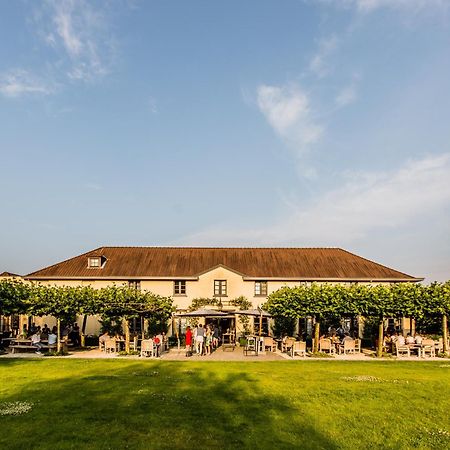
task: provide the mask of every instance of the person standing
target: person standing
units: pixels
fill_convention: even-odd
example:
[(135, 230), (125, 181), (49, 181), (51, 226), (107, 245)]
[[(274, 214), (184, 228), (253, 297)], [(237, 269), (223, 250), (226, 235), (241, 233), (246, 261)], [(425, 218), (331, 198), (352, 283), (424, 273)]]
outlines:
[(185, 338), (186, 348), (186, 357), (188, 357), (192, 356), (192, 332), (190, 328), (190, 326), (187, 326)]
[(197, 326), (196, 341), (196, 352), (198, 355), (202, 355), (205, 331), (201, 323)]
[(211, 352), (212, 334), (210, 328), (208, 327), (206, 328), (205, 343), (205, 354), (210, 356)]

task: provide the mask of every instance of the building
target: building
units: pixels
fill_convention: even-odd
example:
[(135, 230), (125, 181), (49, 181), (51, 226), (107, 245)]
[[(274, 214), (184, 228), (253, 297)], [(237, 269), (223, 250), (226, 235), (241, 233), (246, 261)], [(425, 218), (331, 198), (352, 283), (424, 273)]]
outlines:
[[(243, 295), (256, 307), (264, 303), (267, 296), (282, 287), (314, 282), (341, 283), (384, 283), (417, 282), (422, 280), (361, 257), (339, 248), (201, 248), (179, 247), (102, 247), (28, 274), (24, 279), (36, 282), (55, 285), (89, 285), (95, 288), (125, 284), (138, 289), (147, 290), (163, 296), (172, 296), (177, 310), (185, 311), (195, 298), (214, 298), (224, 310), (233, 309), (231, 300)], [(87, 332), (98, 331), (98, 322), (90, 321)]]

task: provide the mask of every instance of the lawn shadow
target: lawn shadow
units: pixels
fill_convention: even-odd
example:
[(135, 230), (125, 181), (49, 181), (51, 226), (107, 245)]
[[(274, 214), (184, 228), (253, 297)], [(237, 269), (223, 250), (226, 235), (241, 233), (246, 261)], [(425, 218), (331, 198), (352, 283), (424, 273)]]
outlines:
[[(337, 449), (336, 445), (313, 426), (314, 418), (305, 419), (305, 413), (292, 406), (287, 397), (271, 391), (255, 375), (240, 368), (230, 371), (226, 364), (215, 363), (203, 364), (175, 362), (139, 362), (106, 360), (75, 363), (72, 375), (51, 381), (32, 378), (23, 383), (20, 391), (1, 398), (1, 402), (29, 401), (34, 403), (33, 410), (25, 416), (0, 416), (1, 429), (9, 431), (0, 435), (0, 447), (7, 449), (55, 448), (59, 449), (180, 448), (274, 448)], [(67, 360), (54, 360), (47, 364), (43, 359), (34, 363), (42, 366), (42, 370), (66, 370), (72, 363)], [(20, 363), (7, 361), (13, 371)]]

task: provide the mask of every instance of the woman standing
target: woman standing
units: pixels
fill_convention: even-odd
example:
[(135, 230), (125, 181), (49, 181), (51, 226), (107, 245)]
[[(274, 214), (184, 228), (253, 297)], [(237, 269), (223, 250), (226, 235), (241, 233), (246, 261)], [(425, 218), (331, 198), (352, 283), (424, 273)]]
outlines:
[(210, 355), (211, 353), (212, 334), (210, 328), (206, 326), (205, 346), (205, 349), (206, 355)]
[(186, 357), (188, 357), (192, 356), (192, 332), (189, 326), (187, 326), (185, 339), (186, 345)]

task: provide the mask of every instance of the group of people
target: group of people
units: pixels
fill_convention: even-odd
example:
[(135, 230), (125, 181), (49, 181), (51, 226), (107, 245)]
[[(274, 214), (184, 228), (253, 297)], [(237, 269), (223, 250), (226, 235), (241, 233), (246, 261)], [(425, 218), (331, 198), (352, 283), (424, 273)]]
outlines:
[(23, 326), (22, 333), (20, 337), (24, 338), (28, 338), (31, 340), (32, 346), (36, 348), (35, 353), (40, 354), (45, 345), (43, 341), (46, 341), (48, 345), (55, 345), (57, 342), (57, 328), (55, 325), (51, 330), (45, 323), (44, 327), (37, 326), (34, 322), (28, 331), (26, 325)]
[(414, 336), (410, 333), (405, 337), (397, 332), (395, 332), (391, 334), (387, 332), (384, 337), (383, 342), (385, 348), (390, 351), (394, 351), (396, 344), (397, 346), (412, 345), (422, 345), (423, 338), (419, 333)]
[[(19, 338), (30, 339), (33, 345), (36, 349), (36, 353), (40, 354), (46, 343), (49, 345), (55, 345), (57, 342), (57, 327), (53, 326), (51, 330), (46, 323), (43, 327), (41, 327), (33, 322), (29, 329), (25, 323), (23, 326), (22, 331), (19, 336)], [(81, 344), (80, 333), (80, 329), (77, 323), (73, 323), (73, 325), (69, 324), (64, 327), (61, 332), (61, 337), (62, 339), (66, 338), (72, 342), (75, 347), (79, 347)]]
[(186, 333), (185, 337), (186, 345), (186, 357), (192, 356), (194, 351), (198, 356), (206, 355), (210, 355), (219, 345), (220, 330), (217, 324), (208, 324), (204, 326), (200, 323), (192, 330), (189, 325), (186, 329)]
[[(105, 349), (105, 345), (108, 340), (114, 340), (117, 342), (125, 342), (125, 337), (119, 333), (107, 330), (99, 336), (99, 346), (100, 350)], [(167, 337), (164, 331), (149, 337), (152, 340), (156, 350), (156, 356), (159, 357), (164, 349), (167, 342)], [(138, 340), (136, 339), (140, 336), (136, 333), (130, 335), (130, 341)]]

